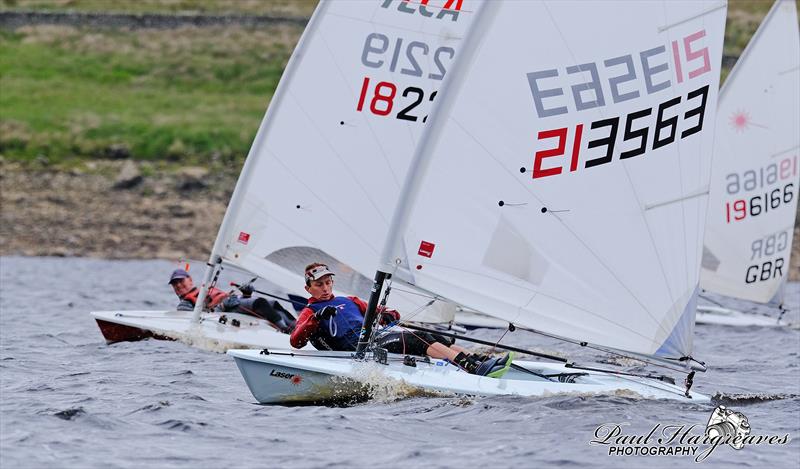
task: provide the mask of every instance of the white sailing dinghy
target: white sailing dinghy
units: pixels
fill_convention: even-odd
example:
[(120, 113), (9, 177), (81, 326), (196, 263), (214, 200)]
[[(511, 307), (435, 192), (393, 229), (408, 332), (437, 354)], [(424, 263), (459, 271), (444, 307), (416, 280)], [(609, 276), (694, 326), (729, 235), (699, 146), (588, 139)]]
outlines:
[[(336, 294), (369, 295), (372, 274), (408, 167), (440, 85), (454, 59), (471, 18), (469, 14), (425, 4), (386, 0), (378, 2), (340, 1), (320, 6), (313, 16), (290, 61), (255, 138), (222, 223), (202, 282), (198, 305), (223, 266), (250, 273), (294, 294), (305, 298), (303, 271), (306, 263), (324, 261), (336, 271)], [(219, 323), (220, 314), (195, 311), (195, 315), (172, 311), (126, 312), (92, 312), (108, 341), (133, 340), (145, 337), (178, 338), (204, 346), (210, 336), (216, 350), (237, 344), (250, 348), (290, 348), (287, 335), (275, 332), (264, 320), (236, 316), (238, 327)], [(391, 305), (403, 313), (403, 319), (427, 323), (447, 323), (453, 321), (456, 305), (408, 288), (395, 290)]]
[[(795, 1), (779, 1), (774, 4), (729, 75), (720, 92), (716, 123), (716, 136), (700, 285), (704, 290), (734, 298), (773, 305), (783, 311), (784, 292), (788, 276), (800, 181), (800, 35)], [(784, 324), (779, 318), (744, 312), (718, 306), (699, 306), (697, 323), (749, 326), (778, 326)]]
[[(384, 245), (357, 354), (326, 352), (230, 351), (255, 398), (262, 403), (304, 403), (352, 397), (364, 393), (364, 384), (391, 378), (420, 389), (475, 395), (511, 394), (540, 397), (549, 393), (632, 393), (653, 398), (708, 400), (706, 396), (652, 377), (582, 366), (520, 361), (501, 379), (470, 375), (446, 362), (395, 357), (369, 347), (375, 308), (387, 277), (520, 326), (585, 345), (632, 355), (682, 373), (702, 366), (691, 354), (713, 136), (726, 3), (662, 2), (664, 7), (626, 2), (615, 8), (604, 2), (572, 4), (568, 2), (461, 2), (444, 4), (474, 19), (410, 166)], [(345, 98), (359, 102), (356, 90)], [(420, 16), (420, 25), (434, 18)], [(361, 360), (373, 356), (381, 363)]]
[[(252, 315), (235, 312), (214, 312), (204, 311), (196, 317), (194, 311), (155, 310), (127, 311), (110, 310), (90, 312), (108, 344), (127, 341), (135, 341), (147, 339), (177, 340), (198, 348), (219, 352), (224, 352), (230, 348), (288, 347), (288, 335), (278, 331), (275, 325), (266, 320)], [(284, 301), (280, 301), (282, 307), (291, 311), (292, 305)]]

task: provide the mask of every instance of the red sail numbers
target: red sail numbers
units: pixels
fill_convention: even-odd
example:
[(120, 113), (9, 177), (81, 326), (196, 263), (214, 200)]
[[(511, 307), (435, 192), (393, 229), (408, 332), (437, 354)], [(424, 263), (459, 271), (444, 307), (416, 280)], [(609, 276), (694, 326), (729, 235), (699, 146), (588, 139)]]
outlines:
[[(713, 71), (704, 30), (699, 30), (677, 41), (639, 52), (609, 58), (605, 60), (568, 66), (564, 70), (554, 69), (539, 70), (527, 74), (536, 112), (539, 118), (546, 118), (608, 106), (666, 91), (685, 81), (694, 80)], [(546, 129), (538, 132), (532, 174), (533, 180), (611, 163), (613, 159), (623, 160), (645, 154), (648, 149), (655, 150), (698, 133), (703, 129), (706, 107), (709, 95), (709, 84), (704, 84), (687, 93), (669, 97), (656, 105), (646, 106), (623, 115), (613, 115), (591, 122), (580, 122), (571, 126)], [(592, 78), (587, 82), (567, 84), (569, 80), (584, 76)]]

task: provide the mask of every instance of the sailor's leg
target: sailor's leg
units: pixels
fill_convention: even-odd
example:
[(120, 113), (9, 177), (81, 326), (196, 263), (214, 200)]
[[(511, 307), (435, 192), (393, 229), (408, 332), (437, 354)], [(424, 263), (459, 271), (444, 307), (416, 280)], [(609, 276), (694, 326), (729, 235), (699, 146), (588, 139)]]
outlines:
[(441, 343), (437, 342), (433, 342), (427, 347), (426, 353), (429, 357), (437, 359), (446, 359), (454, 363), (460, 351), (461, 352), (465, 350), (459, 347), (457, 351), (453, 345), (449, 347)]

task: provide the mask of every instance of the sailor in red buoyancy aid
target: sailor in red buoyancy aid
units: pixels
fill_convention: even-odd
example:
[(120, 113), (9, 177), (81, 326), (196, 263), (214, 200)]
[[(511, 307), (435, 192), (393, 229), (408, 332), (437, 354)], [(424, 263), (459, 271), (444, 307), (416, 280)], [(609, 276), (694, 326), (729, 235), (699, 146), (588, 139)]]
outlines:
[[(204, 310), (232, 312), (247, 314), (267, 320), (275, 326), (280, 331), (288, 334), (294, 329), (295, 319), (276, 302), (274, 307), (264, 298), (250, 297), (249, 294), (242, 297), (232, 295), (214, 287), (210, 287), (207, 293)], [(199, 289), (194, 285), (191, 276), (183, 269), (176, 269), (171, 275), (169, 283), (180, 300), (176, 310), (181, 311), (193, 311), (199, 294)]]
[[(175, 269), (170, 278), (169, 283), (180, 300), (177, 306), (177, 311), (193, 311), (199, 294), (199, 289), (193, 283), (192, 278), (185, 269)], [(206, 298), (206, 309), (212, 310), (221, 303), (229, 294), (213, 287), (208, 290)]]

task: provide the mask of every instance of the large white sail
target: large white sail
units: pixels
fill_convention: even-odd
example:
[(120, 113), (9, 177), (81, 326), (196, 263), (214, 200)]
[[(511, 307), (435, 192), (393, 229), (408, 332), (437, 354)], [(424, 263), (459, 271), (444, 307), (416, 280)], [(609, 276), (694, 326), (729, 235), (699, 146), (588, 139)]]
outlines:
[(776, 2), (749, 43), (721, 90), (716, 125), (716, 139), (700, 285), (704, 289), (728, 296), (759, 302), (783, 303), (783, 288), (789, 273), (790, 257), (800, 182), (800, 39), (796, 6), (794, 0)]
[(388, 242), (382, 269), (387, 272), (399, 259), (404, 269), (399, 274), (420, 287), (464, 305), (525, 326), (572, 339), (639, 353), (677, 359), (690, 356), (708, 188), (726, 7), (725, 2), (486, 2), (480, 21), (469, 35), (414, 162), (401, 207), (394, 222), (402, 229), (402, 241)]
[[(452, 64), (477, 1), (447, 0), (418, 1), (396, 0), (321, 1), (291, 60), (254, 142), (222, 226), (213, 252), (226, 262), (256, 273), (289, 289), (302, 287), (302, 266), (317, 259), (335, 264), (338, 291), (367, 295), (397, 197), (415, 147), (442, 82)], [(413, 314), (408, 320), (448, 320), (455, 307), (441, 303), (426, 309), (429, 298), (397, 291), (392, 296), (394, 307)]]

